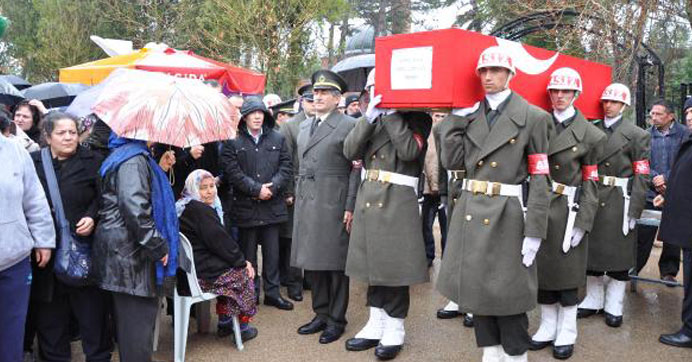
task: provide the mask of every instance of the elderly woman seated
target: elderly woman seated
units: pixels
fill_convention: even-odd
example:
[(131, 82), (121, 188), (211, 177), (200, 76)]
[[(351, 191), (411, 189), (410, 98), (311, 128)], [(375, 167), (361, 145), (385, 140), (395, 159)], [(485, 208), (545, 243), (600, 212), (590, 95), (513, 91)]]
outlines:
[(219, 320), (217, 333), (221, 338), (232, 334), (232, 316), (239, 315), (242, 340), (246, 341), (256, 337), (258, 330), (249, 325), (250, 317), (256, 314), (256, 304), (253, 279), (255, 272), (250, 262), (246, 261), (236, 240), (228, 234), (223, 225), (223, 213), (217, 190), (214, 176), (207, 171), (200, 169), (194, 171), (187, 177), (181, 199), (175, 204), (180, 222), (180, 230), (189, 240), (192, 246), (195, 266), (202, 291), (218, 294), (216, 309)]

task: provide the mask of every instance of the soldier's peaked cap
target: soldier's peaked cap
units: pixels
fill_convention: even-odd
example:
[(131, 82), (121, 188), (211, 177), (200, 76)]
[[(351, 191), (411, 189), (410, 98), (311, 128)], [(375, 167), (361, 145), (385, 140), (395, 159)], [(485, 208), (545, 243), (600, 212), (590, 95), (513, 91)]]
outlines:
[(319, 70), (312, 74), (311, 80), (314, 90), (323, 89), (331, 89), (336, 90), (342, 93), (347, 90), (347, 84), (345, 80), (338, 74), (328, 70)]

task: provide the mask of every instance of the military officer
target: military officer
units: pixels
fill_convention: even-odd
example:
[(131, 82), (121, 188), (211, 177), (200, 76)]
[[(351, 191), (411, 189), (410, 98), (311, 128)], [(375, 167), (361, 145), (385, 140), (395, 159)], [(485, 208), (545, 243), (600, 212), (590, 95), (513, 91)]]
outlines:
[(479, 58), (476, 70), (485, 93), (484, 100), (470, 110), (453, 110), (452, 125), (442, 136), (442, 163), (448, 170), (466, 169), (461, 192), (454, 209), (446, 248), (437, 284), (438, 290), (449, 299), (457, 302), (461, 311), (473, 313), (477, 345), (483, 348), (483, 361), (526, 361), (530, 341), (527, 312), (535, 307), (537, 295), (537, 278), (534, 260), (542, 240), (546, 237), (549, 205), (548, 176), (548, 142), (553, 123), (548, 113), (532, 105), (509, 88), (509, 82), (516, 72), (510, 55), (500, 47), (492, 46), (483, 51)]
[(649, 163), (650, 141), (650, 133), (623, 119), (623, 111), (630, 103), (630, 90), (623, 84), (613, 83), (604, 90), (601, 97), (605, 117), (603, 121), (597, 121), (596, 126), (607, 134), (607, 142), (602, 154), (598, 160), (599, 184), (598, 190), (599, 206), (596, 216), (596, 220), (589, 237), (587, 276), (587, 295), (579, 306), (578, 317), (583, 318), (604, 311), (606, 325), (617, 328), (622, 324), (623, 306), (626, 284), (629, 279), (628, 270), (634, 266), (636, 255), (636, 220), (640, 217), (645, 205), (650, 173)]
[(531, 349), (536, 351), (552, 344), (554, 358), (567, 359), (572, 355), (577, 335), (577, 318), (578, 288), (585, 284), (587, 241), (586, 235), (591, 229), (598, 204), (597, 190), (598, 174), (596, 163), (607, 136), (588, 121), (573, 105), (582, 91), (582, 80), (578, 72), (570, 68), (559, 68), (552, 73), (547, 87), (553, 110), (554, 132), (551, 137), (548, 155), (552, 182), (547, 237), (537, 254), (538, 282), (538, 301), (541, 311), (541, 321), (538, 331), (532, 336)]
[(303, 301), (302, 289), (303, 279), (301, 269), (290, 266), (294, 218), (295, 190), (295, 181), (299, 174), (299, 165), (300, 159), (298, 156), (297, 139), (301, 123), (309, 117), (314, 116), (312, 102), (313, 102), (312, 85), (308, 83), (298, 89), (299, 100), (302, 110), (282, 125), (280, 132), (284, 137), (289, 150), (292, 156), (293, 168), (293, 178), (289, 184), (285, 196), (289, 218), (288, 222), (281, 225), (280, 232), (280, 265), (281, 283), (287, 287), (287, 294), (289, 298), (295, 301)]
[(340, 338), (347, 322), (345, 316), (348, 304), (349, 290), (349, 278), (344, 274), (348, 245), (348, 240), (357, 189), (360, 178), (360, 169), (344, 156), (343, 147), (344, 140), (355, 124), (355, 120), (336, 111), (342, 92), (346, 90), (346, 82), (337, 74), (327, 70), (319, 70), (312, 75), (312, 79), (315, 116), (307, 119), (301, 123), (297, 141), (297, 150), (300, 164), (296, 187), (296, 200), (291, 258), (291, 266), (305, 269), (305, 278), (310, 280), (312, 295), (312, 305), (315, 316), (312, 320), (298, 329), (298, 334), (312, 334), (323, 331), (318, 341), (323, 344), (330, 343)]
[[(428, 271), (422, 231), (422, 222), (417, 199), (418, 177), (422, 172), (428, 137), (432, 124), (432, 118), (425, 112), (393, 112), (376, 108), (381, 96), (371, 98), (365, 117), (361, 117), (344, 142), (344, 154), (351, 160), (363, 162), (362, 181), (359, 187), (345, 273), (368, 284), (367, 298), (370, 314), (366, 324), (355, 337), (346, 341), (346, 350), (361, 351), (375, 347), (375, 356), (385, 360), (395, 358), (403, 346), (405, 334), (404, 323), (410, 305), (409, 286), (429, 281)], [(370, 85), (369, 94), (374, 95), (374, 87)]]
[[(439, 171), (439, 186), (442, 204), (446, 207), (448, 221), (452, 219), (452, 213), (457, 200), (461, 192), (461, 188), (465, 174), (465, 170), (446, 170), (442, 165), (440, 160)], [(458, 304), (453, 301), (449, 301), (444, 307), (437, 310), (436, 316), (440, 319), (452, 319), (463, 315), (463, 325), (467, 327), (473, 327), (473, 317), (471, 313), (460, 313)], [(447, 117), (443, 121), (433, 125), (432, 132), (435, 141), (435, 145), (438, 155), (441, 155), (441, 136), (449, 126), (453, 125), (453, 120)], [(449, 229), (449, 221), (447, 224)]]

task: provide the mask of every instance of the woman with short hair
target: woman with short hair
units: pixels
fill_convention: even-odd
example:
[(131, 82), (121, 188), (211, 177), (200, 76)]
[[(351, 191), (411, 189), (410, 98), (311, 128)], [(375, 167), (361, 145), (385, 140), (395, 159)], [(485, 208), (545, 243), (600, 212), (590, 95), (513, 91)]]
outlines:
[[(39, 344), (39, 353), (42, 361), (71, 361), (70, 336), (70, 314), (74, 315), (81, 337), (83, 350), (88, 361), (110, 361), (112, 348), (111, 339), (107, 326), (108, 310), (107, 294), (91, 284), (81, 286), (69, 285), (57, 278), (51, 261), (45, 269), (33, 267), (32, 302), (32, 313)], [(100, 179), (98, 171), (103, 159), (99, 154), (79, 146), (78, 120), (72, 116), (62, 112), (54, 111), (47, 114), (42, 123), (52, 164), (47, 167), (53, 168), (66, 218), (77, 242), (88, 244), (93, 243), (93, 232), (96, 225), (100, 194)], [(48, 179), (42, 157), (42, 150), (31, 154), (37, 173), (49, 202), (53, 210), (56, 201), (51, 197)], [(58, 240), (58, 245), (70, 240)], [(60, 224), (53, 215), (55, 226)]]

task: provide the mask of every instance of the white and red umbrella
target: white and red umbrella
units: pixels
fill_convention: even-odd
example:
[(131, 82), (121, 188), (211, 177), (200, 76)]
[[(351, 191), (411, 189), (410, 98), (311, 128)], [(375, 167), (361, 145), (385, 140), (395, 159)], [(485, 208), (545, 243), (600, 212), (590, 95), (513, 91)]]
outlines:
[(233, 116), (234, 109), (225, 96), (198, 80), (173, 77), (164, 74), (130, 69), (117, 69), (104, 82), (104, 87), (97, 96), (91, 108), (118, 136), (128, 138), (166, 144), (183, 148), (206, 143), (234, 138), (238, 123)]

